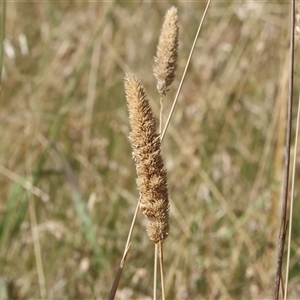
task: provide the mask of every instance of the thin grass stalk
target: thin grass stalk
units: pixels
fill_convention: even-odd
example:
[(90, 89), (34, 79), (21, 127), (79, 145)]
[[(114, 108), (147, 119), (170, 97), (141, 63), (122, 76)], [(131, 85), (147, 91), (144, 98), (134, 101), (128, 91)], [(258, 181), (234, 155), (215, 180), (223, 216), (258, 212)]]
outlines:
[[(112, 300), (116, 297), (115, 296), (119, 283), (122, 273), (127, 255), (131, 244), (129, 242), (128, 246), (126, 243), (126, 245), (123, 256), (120, 263), (117, 273), (111, 288), (108, 300)], [(137, 215), (138, 210), (138, 206), (137, 205), (136, 213)], [(131, 232), (132, 234), (132, 231)]]
[(161, 280), (162, 297), (163, 300), (165, 300), (165, 291), (164, 274), (164, 268), (163, 251), (163, 241), (161, 241), (158, 243), (159, 253), (160, 268)]
[[(36, 266), (38, 280), (39, 286), (39, 290), (41, 299), (46, 300), (47, 298), (47, 292), (45, 276), (44, 268), (43, 263), (42, 252), (40, 242), (40, 237), (38, 227), (37, 217), (35, 203), (34, 195), (27, 190), (27, 194), (29, 207), (29, 216), (31, 232), (33, 247)], [(33, 159), (32, 158), (31, 151), (27, 147), (26, 156), (26, 162), (25, 160), (26, 168), (26, 174), (32, 174), (32, 163)], [(28, 123), (27, 125), (29, 129), (28, 132), (26, 129), (25, 135), (28, 136), (31, 134), (30, 129), (31, 128), (30, 119), (28, 119)]]
[(117, 273), (110, 291), (109, 298), (107, 299), (112, 300), (116, 297), (115, 296), (119, 283), (122, 273), (125, 263), (127, 255), (129, 251), (131, 244), (131, 239), (135, 223), (139, 209), (139, 201), (138, 201), (132, 221), (128, 235), (127, 240), (124, 251), (123, 256), (119, 265), (119, 267)]
[(298, 142), (300, 113), (300, 95), (299, 93), (298, 106), (297, 116), (296, 129), (296, 134), (294, 146), (294, 151), (293, 166), (292, 173), (291, 194), (290, 212), (289, 217), (289, 231), (288, 240), (287, 255), (286, 274), (285, 281), (284, 296), (284, 300), (287, 300), (288, 287), (289, 273), (290, 257), (291, 241), (292, 227), (293, 215), (294, 195), (294, 188), (295, 180), (296, 166), (297, 154)]
[(158, 252), (158, 248), (157, 244), (155, 244), (154, 249), (154, 269), (153, 286), (153, 300), (156, 300), (157, 298), (157, 268)]
[[(153, 300), (156, 300), (157, 298), (157, 271), (158, 253), (158, 244), (155, 244), (154, 247), (154, 270), (153, 289)], [(161, 137), (163, 122), (163, 96), (164, 98), (163, 94), (160, 98), (160, 109), (159, 128), (159, 134)]]
[[(156, 300), (157, 296), (156, 294), (157, 288), (157, 271), (158, 253), (158, 244), (155, 244), (154, 247), (154, 267), (153, 292), (153, 300)], [(161, 95), (160, 100), (160, 109), (159, 128), (159, 135), (161, 136), (163, 125), (163, 95)]]
[(196, 34), (194, 40), (184, 71), (178, 88), (169, 114), (163, 131), (161, 135), (161, 143), (163, 140), (165, 135), (171, 119), (175, 109), (181, 90), (182, 86), (186, 76), (187, 70), (191, 60), (196, 44), (205, 18), (210, 4), (212, 0), (208, 0), (206, 7), (201, 20)]
[[(162, 297), (163, 300), (165, 299), (165, 290), (163, 272), (162, 270), (163, 266), (163, 262), (161, 259), (161, 258), (163, 254), (163, 250), (162, 246), (163, 242), (161, 240), (158, 245), (155, 242), (154, 265), (154, 287), (153, 300), (156, 300), (157, 282), (157, 269), (158, 253), (160, 254), (159, 256), (161, 277)], [(161, 137), (162, 128), (163, 108), (163, 97), (161, 97), (160, 100), (160, 106), (161, 104), (160, 113), (159, 132), (159, 133)]]
[(159, 133), (161, 137), (163, 126), (163, 97), (160, 97), (160, 111), (159, 126)]
[(278, 300), (281, 280), (282, 268), (282, 264), (284, 249), (286, 234), (286, 226), (288, 199), (289, 176), (290, 164), (291, 135), (292, 127), (292, 101), (293, 95), (294, 73), (294, 59), (295, 29), (295, 0), (291, 0), (291, 10), (290, 37), (290, 64), (289, 85), (289, 89), (287, 113), (286, 141), (285, 158), (284, 178), (283, 189), (283, 201), (281, 215), (281, 220), (278, 243), (277, 260), (275, 278), (274, 291), (274, 295), (273, 299)]
[(122, 268), (125, 262), (126, 257), (128, 250), (130, 247), (132, 234), (133, 232), (135, 222), (137, 217), (139, 205), (139, 201), (138, 200), (138, 204), (135, 210), (134, 214), (130, 228), (126, 243), (123, 255), (121, 262), (122, 266)]
[(123, 256), (121, 260), (117, 274), (115, 278), (112, 286), (110, 291), (109, 300), (113, 300), (115, 297), (115, 296), (121, 276), (125, 263), (128, 252), (131, 244), (131, 240), (134, 227), (139, 209), (140, 202), (138, 199), (138, 201), (133, 218), (131, 224), (127, 239), (124, 251)]
[(4, 48), (5, 28), (6, 22), (6, 0), (2, 0), (2, 16), (1, 25), (0, 42), (0, 96), (1, 94), (1, 88), (2, 76), (3, 66)]
[[(158, 252), (158, 246), (156, 243), (154, 246), (154, 270), (153, 287), (153, 300), (156, 300), (157, 298), (157, 270)], [(161, 136), (162, 128), (163, 108), (163, 96), (161, 96), (160, 99), (160, 110), (159, 127), (159, 133)]]
[(29, 210), (30, 224), (32, 236), (33, 244), (33, 246), (35, 257), (39, 286), (39, 288), (41, 299), (46, 300), (47, 298), (47, 294), (45, 276), (43, 264), (41, 248), (39, 240), (40, 240), (37, 224), (36, 210), (35, 207), (34, 199), (33, 195), (28, 193), (28, 191), (27, 190), (29, 201)]

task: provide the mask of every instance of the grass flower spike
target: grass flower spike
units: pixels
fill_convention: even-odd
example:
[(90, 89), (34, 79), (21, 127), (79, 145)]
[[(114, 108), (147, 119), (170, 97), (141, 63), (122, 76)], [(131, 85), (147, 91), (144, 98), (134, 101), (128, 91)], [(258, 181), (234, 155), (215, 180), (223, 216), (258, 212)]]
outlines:
[(164, 21), (158, 43), (156, 57), (154, 57), (154, 64), (153, 73), (157, 80), (157, 89), (161, 96), (164, 96), (168, 90), (167, 91), (168, 86), (172, 83), (175, 77), (175, 70), (177, 66), (176, 64), (178, 48), (178, 41), (179, 29), (177, 23), (178, 23), (177, 8), (171, 7), (166, 13)]
[(125, 89), (131, 129), (130, 138), (132, 143), (133, 151), (137, 174), (137, 183), (140, 196), (140, 208), (148, 219), (147, 232), (150, 239), (156, 243), (162, 241), (168, 236), (169, 228), (169, 207), (167, 181), (167, 174), (163, 162), (161, 154), (161, 148), (160, 137), (156, 132), (156, 120), (150, 106), (144, 89), (140, 81), (133, 74), (126, 74), (125, 81)]

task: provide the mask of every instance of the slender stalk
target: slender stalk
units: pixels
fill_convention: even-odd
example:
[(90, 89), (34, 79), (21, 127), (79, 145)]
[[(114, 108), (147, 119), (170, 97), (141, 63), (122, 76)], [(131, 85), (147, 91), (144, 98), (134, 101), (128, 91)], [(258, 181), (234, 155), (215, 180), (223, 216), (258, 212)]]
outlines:
[(3, 65), (4, 47), (5, 30), (6, 20), (6, 0), (2, 0), (2, 14), (0, 39), (0, 95), (1, 93), (1, 87), (2, 75)]
[[(35, 258), (37, 274), (39, 286), (40, 298), (46, 300), (47, 298), (47, 292), (45, 276), (44, 268), (43, 263), (42, 252), (40, 242), (40, 238), (39, 234), (37, 217), (34, 198), (33, 194), (27, 190), (27, 196), (29, 200), (29, 216), (33, 248)], [(26, 150), (26, 158), (25, 162), (26, 166), (26, 173), (32, 174), (32, 163), (33, 159), (28, 147)], [(28, 123), (25, 130), (25, 136), (29, 137), (31, 133), (32, 124), (30, 124), (30, 119), (28, 119)]]
[(153, 287), (153, 300), (156, 300), (157, 298), (157, 267), (158, 251), (158, 246), (159, 245), (155, 244), (154, 259), (154, 270)]
[(273, 299), (278, 300), (281, 280), (282, 268), (282, 264), (284, 249), (286, 233), (286, 226), (288, 199), (289, 175), (290, 156), (291, 142), (292, 118), (292, 99), (293, 93), (294, 71), (294, 49), (295, 37), (294, 33), (295, 25), (295, 0), (291, 0), (291, 7), (290, 40), (290, 64), (289, 87), (289, 91), (287, 109), (287, 119), (286, 138), (285, 161), (284, 175), (283, 192), (283, 201), (281, 215), (281, 220), (279, 236), (278, 242), (277, 261), (275, 277), (274, 291), (274, 295)]
[[(157, 298), (157, 270), (158, 252), (158, 244), (155, 243), (154, 260), (154, 271), (153, 288), (153, 300), (156, 300)], [(162, 131), (162, 127), (163, 111), (163, 96), (161, 96), (160, 99), (160, 110), (159, 127), (159, 133), (161, 136)]]
[(130, 229), (128, 235), (124, 251), (123, 256), (121, 260), (117, 274), (115, 278), (112, 286), (110, 291), (109, 300), (113, 300), (115, 297), (115, 296), (121, 276), (126, 259), (131, 243), (131, 239), (134, 227), (139, 209), (140, 201), (138, 201), (133, 218), (132, 220)]
[(196, 34), (194, 40), (185, 68), (176, 94), (168, 117), (163, 131), (161, 137), (161, 141), (163, 141), (164, 137), (168, 127), (178, 101), (179, 95), (181, 91), (182, 86), (186, 76), (187, 70), (191, 60), (196, 44), (205, 18), (210, 4), (212, 0), (208, 0), (206, 7), (201, 20)]
[(160, 111), (159, 126), (159, 133), (161, 136), (163, 125), (163, 98), (161, 95), (160, 100)]
[(128, 235), (124, 251), (123, 256), (121, 262), (121, 266), (123, 267), (126, 257), (128, 250), (130, 247), (131, 239), (134, 227), (134, 226), (137, 216), (139, 208), (140, 201), (138, 201), (134, 214), (131, 225)]
[[(153, 300), (156, 300), (157, 296), (157, 270), (158, 252), (158, 244), (155, 243), (154, 260), (154, 276), (153, 293)], [(160, 99), (160, 110), (159, 127), (159, 134), (160, 136), (162, 132), (163, 114), (163, 96), (161, 96)]]
[(114, 300), (115, 296), (118, 286), (122, 273), (125, 261), (127, 255), (131, 244), (129, 244), (127, 249), (126, 247), (124, 253), (124, 254), (118, 269), (117, 273), (110, 291), (109, 298), (107, 299), (111, 300)]
[(292, 226), (293, 214), (294, 194), (295, 175), (296, 171), (297, 150), (298, 146), (299, 123), (300, 115), (300, 93), (299, 95), (298, 106), (297, 119), (296, 130), (296, 134), (294, 148), (293, 168), (292, 173), (291, 194), (290, 212), (289, 219), (289, 231), (288, 240), (287, 257), (286, 276), (285, 281), (284, 296), (284, 300), (287, 300), (288, 283), (289, 275), (290, 256), (291, 240)]
[(29, 210), (30, 222), (34, 251), (36, 264), (38, 277), (41, 300), (42, 298), (43, 300), (47, 299), (47, 295), (45, 277), (43, 263), (41, 252), (41, 248), (39, 240), (39, 235), (37, 227), (37, 220), (35, 206), (33, 195), (28, 195), (29, 199)]
[(159, 241), (158, 247), (159, 249), (159, 253), (160, 267), (161, 281), (162, 295), (162, 299), (165, 300), (165, 291), (164, 276), (164, 272), (163, 255), (163, 241)]

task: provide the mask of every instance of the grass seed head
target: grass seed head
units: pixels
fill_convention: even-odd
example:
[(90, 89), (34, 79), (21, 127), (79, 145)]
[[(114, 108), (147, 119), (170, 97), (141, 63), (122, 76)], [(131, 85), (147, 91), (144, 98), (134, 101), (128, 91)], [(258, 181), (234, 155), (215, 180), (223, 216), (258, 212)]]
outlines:
[(175, 71), (177, 66), (176, 62), (178, 53), (178, 38), (179, 32), (178, 23), (177, 8), (171, 7), (167, 12), (165, 16), (164, 21), (158, 43), (156, 57), (154, 57), (154, 64), (153, 73), (157, 80), (157, 89), (161, 96), (165, 95), (168, 91), (168, 87), (173, 81), (175, 77)]
[(136, 167), (137, 175), (137, 183), (140, 195), (140, 208), (148, 219), (147, 232), (150, 239), (156, 243), (162, 241), (167, 237), (169, 230), (169, 206), (167, 182), (167, 173), (164, 167), (163, 160), (161, 154), (161, 147), (160, 138), (156, 131), (156, 121), (148, 101), (144, 88), (135, 75), (130, 74), (126, 74), (125, 81), (125, 87), (126, 97), (129, 114), (129, 119), (131, 130), (130, 135)]

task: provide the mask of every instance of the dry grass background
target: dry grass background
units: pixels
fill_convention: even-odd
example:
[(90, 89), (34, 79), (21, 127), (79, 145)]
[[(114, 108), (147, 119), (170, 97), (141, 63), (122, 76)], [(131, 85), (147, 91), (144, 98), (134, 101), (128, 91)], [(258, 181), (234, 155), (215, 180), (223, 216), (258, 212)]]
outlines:
[[(44, 1), (27, 3), (7, 1), (7, 15), (4, 66), (0, 111), (0, 257), (1, 291), (16, 299), (36, 299), (46, 294), (49, 299), (100, 299), (107, 296), (122, 254), (138, 195), (135, 182), (136, 175), (128, 138), (129, 126), (123, 82), (125, 71), (137, 73), (146, 87), (154, 112), (159, 115), (155, 78), (152, 73), (153, 59), (164, 14), (172, 4), (178, 7), (180, 37), (177, 76), (168, 97), (164, 101), (165, 112), (169, 109), (205, 6), (204, 2), (161, 2)], [(171, 205), (170, 234), (164, 245), (165, 255), (166, 291), (168, 299), (268, 299), (272, 293), (275, 262), (274, 254), (278, 225), (280, 184), (283, 161), (285, 106), (287, 97), (289, 1), (212, 1), (175, 113), (163, 144), (163, 153), (168, 175)], [(146, 298), (152, 295), (153, 246), (145, 233), (145, 218), (140, 215), (117, 295), (118, 299)], [(291, 264), (290, 297), (300, 298), (299, 263), (299, 214), (296, 202)], [(299, 81), (299, 67), (296, 66), (296, 85)], [(300, 194), (296, 186), (296, 198)]]

